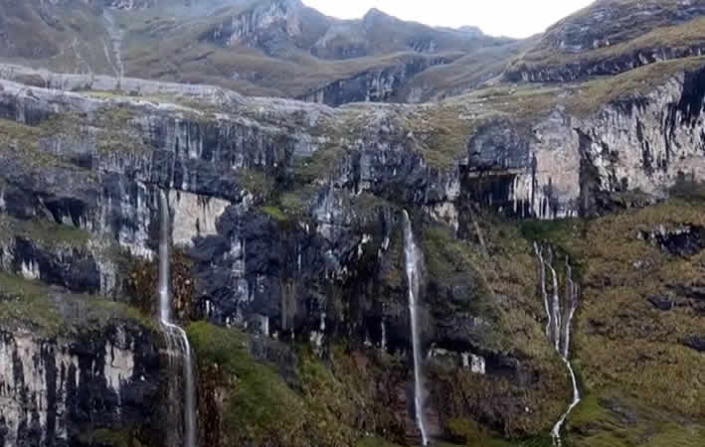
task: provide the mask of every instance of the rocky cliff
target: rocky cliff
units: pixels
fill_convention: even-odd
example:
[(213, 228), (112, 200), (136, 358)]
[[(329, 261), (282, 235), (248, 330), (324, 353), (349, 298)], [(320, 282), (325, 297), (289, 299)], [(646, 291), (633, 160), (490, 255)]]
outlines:
[[(473, 445), (549, 445), (547, 435), (571, 401), (572, 383), (563, 362), (571, 359), (583, 399), (565, 424), (565, 442), (581, 446), (667, 445), (671, 438), (698, 446), (703, 439), (702, 274), (705, 147), (705, 58), (689, 57), (651, 63), (607, 77), (574, 76), (571, 84), (493, 84), (433, 104), (386, 104), (415, 84), (419, 95), (445, 95), (433, 87), (435, 76), (449, 71), (429, 67), (441, 38), (419, 39), (423, 32), (442, 32), (413, 25), (414, 53), (401, 68), (378, 68), (300, 96), (310, 101), (245, 96), (225, 88), (92, 74), (60, 74), (16, 64), (0, 64), (0, 270), (0, 366), (0, 401), (0, 437), (6, 445), (161, 445), (169, 428), (161, 411), (169, 394), (164, 389), (164, 345), (154, 319), (160, 190), (167, 193), (173, 254), (171, 283), (177, 320), (186, 327), (197, 359), (200, 444), (269, 446), (416, 445), (421, 437), (414, 422), (413, 370), (402, 217), (407, 211), (419, 251), (420, 296), (418, 314), (429, 433), (434, 440)], [(273, 56), (313, 41), (300, 34), (314, 12), (295, 8), (298, 2), (229, 6), (200, 36), (207, 45), (257, 48)], [(581, 291), (568, 355), (557, 352), (547, 338), (547, 323), (558, 320), (543, 302), (567, 289)], [(394, 19), (374, 11), (360, 23), (341, 23), (323, 33), (358, 38), (356, 26), (402, 26)], [(637, 17), (662, 17), (677, 27), (697, 15), (697, 1), (684, 10), (660, 9)], [(357, 39), (357, 49), (335, 53), (314, 44), (321, 59), (387, 50)], [(110, 2), (108, 15), (148, 13), (153, 3)], [(584, 20), (580, 13), (553, 28), (540, 42), (551, 42), (553, 32), (572, 39), (571, 22)], [(503, 55), (490, 52), (495, 61), (486, 76), (502, 69)], [(595, 19), (609, 1), (581, 13)], [(552, 334), (572, 332), (558, 325)], [(479, 79), (469, 72), (463, 83)], [(151, 17), (155, 27), (169, 26)]]

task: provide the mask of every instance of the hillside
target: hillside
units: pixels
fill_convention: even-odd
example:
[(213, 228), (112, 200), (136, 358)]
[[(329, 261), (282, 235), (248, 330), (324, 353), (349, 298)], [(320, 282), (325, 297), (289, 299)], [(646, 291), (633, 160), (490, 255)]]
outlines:
[[(496, 48), (486, 58), (494, 63), (506, 49), (507, 56), (512, 53), (511, 40), (491, 38), (472, 28), (461, 30), (439, 29), (401, 21), (376, 10), (370, 10), (362, 20), (344, 21), (327, 17), (295, 0), (206, 0), (190, 2), (167, 0), (156, 2), (83, 2), (67, 0), (55, 4), (34, 0), (20, 3), (4, 0), (0, 17), (0, 27), (8, 37), (0, 47), (0, 60), (49, 69), (59, 72), (127, 76), (173, 82), (219, 85), (246, 94), (312, 99), (331, 105), (357, 101), (403, 101), (402, 89), (415, 77), (429, 68), (449, 64), (470, 54), (475, 64), (482, 64), (484, 53), (478, 50)], [(352, 82), (356, 88), (340, 92), (339, 85)], [(469, 89), (473, 82), (459, 84)]]
[[(374, 10), (357, 22), (328, 18), (296, 1), (73, 0), (13, 2), (2, 0), (0, 33), (12, 34), (0, 47), (0, 446), (81, 447), (388, 447), (428, 445), (443, 447), (698, 447), (705, 444), (705, 61), (697, 48), (705, 1), (602, 0), (556, 24), (544, 34), (520, 41), (490, 38), (471, 28), (448, 30), (403, 22)], [(37, 31), (26, 38), (19, 35), (30, 24)]]

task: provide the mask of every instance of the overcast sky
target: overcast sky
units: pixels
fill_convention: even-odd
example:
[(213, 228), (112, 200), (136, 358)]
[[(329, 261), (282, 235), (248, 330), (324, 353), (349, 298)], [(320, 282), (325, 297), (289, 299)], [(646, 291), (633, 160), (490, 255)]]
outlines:
[(374, 7), (396, 17), (409, 21), (415, 21), (435, 26), (445, 26), (455, 28), (466, 25), (479, 26), (486, 34), (514, 37), (526, 37), (543, 31), (548, 27), (562, 18), (590, 4), (593, 0), (303, 0), (305, 4), (317, 9), (327, 15), (345, 19), (360, 18), (370, 9)]

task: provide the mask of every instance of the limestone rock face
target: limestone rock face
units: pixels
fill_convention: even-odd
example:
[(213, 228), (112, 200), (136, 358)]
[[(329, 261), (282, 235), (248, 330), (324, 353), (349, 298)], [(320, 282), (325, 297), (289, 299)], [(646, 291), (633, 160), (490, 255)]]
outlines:
[(45, 340), (29, 334), (3, 332), (0, 336), (0, 358), (6, 366), (0, 373), (0, 399), (3, 403), (0, 413), (0, 442), (6, 446), (26, 446), (73, 445), (82, 437), (90, 437), (91, 430), (140, 424), (150, 417), (150, 410), (144, 403), (155, 395), (158, 380), (153, 365), (155, 353), (146, 351), (151, 344), (143, 334), (124, 332), (122, 328), (117, 328), (103, 340)]
[(123, 439), (140, 439), (150, 442), (149, 427), (158, 428), (157, 413), (146, 402), (158, 402), (160, 389), (158, 341), (153, 329), (136, 319), (123, 306), (110, 304), (96, 297), (88, 298), (71, 295), (66, 289), (42, 286), (38, 282), (15, 279), (5, 273), (0, 273), (0, 299), (3, 309), (0, 337), (0, 403), (0, 444), (4, 446), (97, 445), (117, 433), (122, 433)]
[[(174, 315), (186, 328), (200, 351), (201, 430), (214, 446), (233, 438), (253, 446), (276, 438), (281, 446), (310, 429), (321, 430), (320, 445), (348, 445), (371, 432), (396, 443), (417, 444), (418, 433), (408, 411), (412, 401), (408, 363), (411, 345), (401, 217), (408, 213), (419, 254), (419, 328), (427, 380), (428, 423), (434, 437), (453, 439), (491, 431), (518, 439), (537, 434), (557, 421), (571, 392), (562, 363), (545, 339), (540, 275), (529, 239), (566, 235), (573, 245), (555, 249), (553, 293), (585, 274), (589, 319), (576, 314), (575, 340), (593, 339), (639, 328), (639, 337), (673, 337), (685, 352), (667, 368), (702, 351), (702, 334), (696, 331), (705, 293), (698, 275), (705, 234), (695, 206), (674, 221), (643, 209), (641, 225), (619, 221), (619, 254), (579, 238), (608, 239), (604, 215), (666, 201), (676, 185), (705, 178), (705, 66), (698, 32), (704, 9), (698, 1), (602, 1), (554, 26), (544, 35), (520, 42), (491, 38), (474, 29), (448, 30), (403, 22), (374, 9), (358, 21), (337, 21), (307, 8), (299, 1), (107, 1), (99, 2), (27, 2), (22, 10), (56, 17), (51, 46), (16, 47), (11, 39), (0, 40), (0, 76), (0, 366), (0, 413), (0, 445), (107, 446), (116, 432), (131, 445), (161, 445), (161, 415), (153, 403), (163, 398), (159, 335), (152, 323), (160, 221), (159, 196), (166, 191), (173, 249)], [(289, 402), (281, 422), (293, 433), (257, 431), (267, 418), (229, 418), (232, 402)], [(623, 313), (639, 323), (608, 326), (597, 311), (623, 305), (616, 298), (632, 300)], [(68, 26), (75, 13), (102, 23), (76, 31)], [(595, 378), (606, 368), (597, 349), (591, 363), (580, 363)], [(678, 389), (670, 403), (674, 409), (693, 395)], [(20, 12), (0, 8), (0, 38), (8, 18)], [(658, 329), (679, 317), (685, 330)], [(345, 422), (345, 431), (327, 419), (332, 414)], [(196, 30), (186, 25), (195, 17), (202, 20)], [(622, 5), (639, 2), (627, 15)], [(641, 274), (652, 279), (635, 288)], [(636, 348), (649, 351), (651, 338)], [(676, 45), (673, 36), (690, 36)]]
[[(197, 261), (194, 272), (202, 276), (203, 307), (212, 319), (224, 323), (268, 316), (271, 331), (318, 325), (317, 298), (289, 291), (288, 280), (303, 280), (296, 290), (314, 290), (326, 281), (354, 276), (359, 251), (379, 253), (381, 263), (399, 217), (391, 204), (428, 210), (429, 216), (457, 227), (469, 202), (485, 204), (508, 216), (546, 219), (597, 215), (610, 208), (611, 196), (636, 190), (648, 196), (661, 197), (683, 175), (703, 176), (703, 94), (699, 88), (702, 70), (677, 73), (648, 94), (611, 102), (590, 116), (577, 116), (560, 107), (521, 123), (501, 115), (472, 119), (486, 106), (470, 102), (449, 110), (448, 105), (342, 107), (337, 109), (307, 103), (269, 99), (248, 99), (216, 89), (187, 87), (126, 79), (125, 84), (143, 92), (172, 92), (195, 106), (184, 106), (123, 98), (109, 99), (26, 86), (8, 81), (0, 83), (0, 115), (30, 137), (5, 143), (19, 150), (3, 151), (2, 211), (16, 219), (47, 219), (85, 231), (97, 239), (115, 244), (133, 257), (154, 257), (155, 188), (170, 189), (174, 243), (188, 249)], [(18, 239), (5, 247), (4, 263), (11, 271), (83, 291), (111, 294), (119, 285), (114, 266), (94, 248), (81, 251), (43, 251)], [(441, 165), (435, 158), (433, 119), (440, 114), (454, 127), (480, 121), (472, 133), (449, 141), (440, 149), (457, 154)], [(67, 85), (111, 85), (110, 78), (93, 79), (66, 78)], [(17, 80), (45, 74), (17, 69), (4, 72)], [(272, 187), (289, 189), (276, 205), (271, 204)], [(360, 196), (375, 198), (379, 203), (363, 210)], [(32, 156), (36, 146), (53, 158), (45, 161)], [(56, 85), (57, 79), (50, 75), (43, 78), (48, 85)], [(66, 123), (47, 133), (43, 130), (56, 122)], [(291, 293), (297, 297), (295, 306), (284, 298)], [(284, 221), (298, 222), (281, 232)], [(202, 112), (207, 103), (218, 112)], [(85, 265), (80, 272), (66, 266)], [(282, 186), (297, 181), (301, 186)]]

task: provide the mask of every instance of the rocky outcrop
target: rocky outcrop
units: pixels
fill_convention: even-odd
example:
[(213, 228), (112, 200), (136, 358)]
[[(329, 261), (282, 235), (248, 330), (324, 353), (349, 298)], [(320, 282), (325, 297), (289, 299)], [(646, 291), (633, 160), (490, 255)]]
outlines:
[(359, 102), (402, 102), (399, 94), (402, 88), (416, 75), (431, 67), (451, 62), (450, 58), (436, 57), (438, 58), (413, 58), (401, 64), (381, 69), (368, 71), (349, 79), (339, 80), (301, 96), (299, 99), (335, 107), (348, 103)]
[(675, 228), (668, 228), (662, 226), (656, 231), (648, 232), (642, 230), (639, 234), (640, 239), (652, 242), (658, 246), (663, 250), (668, 252), (675, 256), (682, 256), (684, 257), (691, 256), (700, 252), (705, 248), (705, 228), (697, 226), (686, 226)]
[(158, 338), (152, 328), (141, 321), (123, 307), (109, 304), (96, 297), (80, 297), (68, 294), (62, 289), (48, 288), (34, 281), (23, 281), (1, 273), (0, 278), (0, 305), (2, 309), (0, 337), (0, 403), (0, 446), (46, 446), (99, 445), (118, 438), (128, 442), (139, 439), (150, 443), (159, 438), (148, 432), (158, 427), (157, 414), (148, 403), (158, 399), (160, 383), (159, 372)]
[(100, 435), (101, 431), (137, 430), (141, 424), (152, 417), (150, 407), (144, 404), (155, 396), (158, 380), (157, 371), (154, 367), (155, 351), (149, 352), (151, 342), (144, 334), (129, 332), (117, 327), (112, 333), (105, 334), (105, 338), (96, 340), (78, 339), (60, 340), (42, 339), (26, 333), (0, 333), (0, 356), (5, 366), (0, 373), (0, 401), (4, 401), (0, 411), (0, 443), (5, 446), (35, 446), (92, 444), (90, 439)]
[(503, 77), (510, 82), (529, 82), (540, 83), (573, 82), (599, 76), (613, 76), (647, 65), (670, 60), (702, 56), (705, 52), (705, 42), (683, 48), (661, 47), (651, 47), (634, 50), (595, 60), (590, 59), (561, 64), (532, 67), (519, 63), (505, 72)]
[[(559, 22), (547, 30), (539, 42), (510, 68), (505, 75), (506, 79), (515, 82), (571, 82), (595, 76), (606, 76), (619, 74), (655, 62), (702, 55), (705, 48), (705, 42), (696, 37), (699, 24), (694, 22), (705, 15), (705, 5), (702, 1), (678, 0), (662, 2), (654, 1), (633, 1), (621, 2), (607, 0), (599, 1), (587, 8)], [(682, 26), (680, 33), (675, 33), (674, 28)]]

